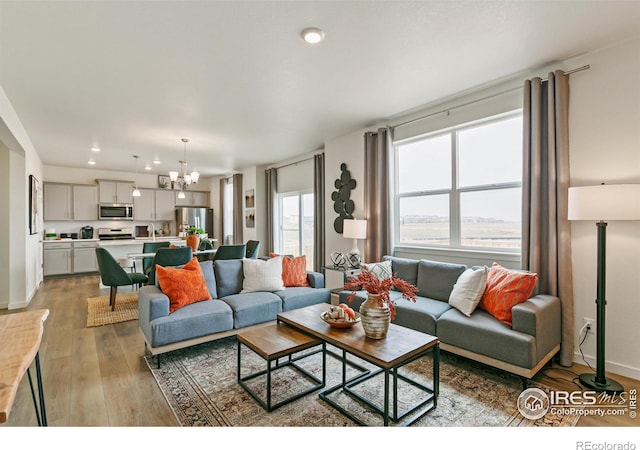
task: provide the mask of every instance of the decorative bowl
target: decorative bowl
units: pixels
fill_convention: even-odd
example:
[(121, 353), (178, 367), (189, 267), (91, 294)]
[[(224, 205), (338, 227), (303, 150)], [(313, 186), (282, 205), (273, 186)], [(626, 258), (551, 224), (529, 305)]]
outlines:
[(321, 319), (327, 323), (331, 326), (335, 328), (350, 328), (361, 320), (359, 312), (355, 312), (355, 316), (354, 320), (347, 321), (343, 320), (339, 320), (333, 319), (328, 317), (327, 310), (320, 315)]

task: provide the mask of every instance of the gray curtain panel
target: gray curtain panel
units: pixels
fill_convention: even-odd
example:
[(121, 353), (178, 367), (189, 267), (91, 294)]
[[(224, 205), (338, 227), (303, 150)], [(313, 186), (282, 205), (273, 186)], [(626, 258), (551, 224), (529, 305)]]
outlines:
[(267, 255), (271, 252), (275, 252), (275, 219), (277, 188), (277, 169), (273, 168), (265, 170), (266, 190), (266, 225), (267, 239), (265, 252)]
[(226, 244), (226, 234), (229, 230), (225, 230), (224, 226), (225, 220), (225, 190), (228, 180), (225, 178), (221, 178), (219, 181), (219, 221), (220, 239), (219, 244)]
[(233, 240), (235, 244), (240, 244), (244, 243), (243, 233), (244, 217), (243, 198), (244, 200), (243, 181), (242, 174), (233, 174)]
[(368, 132), (364, 134), (365, 156), (364, 189), (365, 195), (365, 217), (367, 221), (367, 237), (365, 241), (363, 261), (371, 263), (381, 261), (382, 256), (391, 254), (390, 196), (389, 183), (391, 166), (390, 161), (392, 143), (392, 131), (388, 128), (381, 128), (374, 132)]
[(314, 246), (314, 270), (320, 272), (324, 265), (325, 249), (325, 185), (325, 158), (323, 153), (314, 156)]
[(554, 71), (545, 82), (539, 78), (525, 81), (523, 110), (524, 120), (523, 129), (524, 139), (522, 201), (522, 268), (539, 274), (538, 292), (559, 296), (562, 306), (562, 335), (559, 363), (564, 366), (572, 365), (574, 349), (574, 308), (571, 251), (571, 240), (570, 225), (567, 218), (569, 176), (569, 147), (568, 120), (569, 98), (569, 77), (561, 71)]

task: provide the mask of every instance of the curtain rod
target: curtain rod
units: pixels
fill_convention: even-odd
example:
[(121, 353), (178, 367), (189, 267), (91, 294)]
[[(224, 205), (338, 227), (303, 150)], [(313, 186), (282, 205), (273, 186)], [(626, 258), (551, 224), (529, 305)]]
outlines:
[(300, 163), (308, 161), (313, 159), (313, 156), (311, 157), (296, 161), (281, 165), (268, 166), (265, 170), (274, 169), (278, 169), (287, 167), (295, 165), (297, 165)]
[[(458, 105), (439, 111), (394, 125), (390, 126), (393, 128), (403, 126), (438, 115), (446, 112), (449, 116), (450, 111), (458, 109), (496, 97), (517, 91), (522, 89), (522, 86), (513, 88), (485, 97), (471, 101)], [(585, 65), (578, 68), (567, 71), (563, 71), (564, 75), (568, 75), (585, 70), (590, 69), (590, 65)], [(548, 81), (548, 79), (542, 79), (542, 81)]]

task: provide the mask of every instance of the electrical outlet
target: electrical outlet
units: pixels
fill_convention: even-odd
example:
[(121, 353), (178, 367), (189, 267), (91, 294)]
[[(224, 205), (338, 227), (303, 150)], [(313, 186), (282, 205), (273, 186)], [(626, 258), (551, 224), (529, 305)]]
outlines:
[(590, 318), (583, 318), (583, 327), (588, 324), (590, 327), (588, 333), (593, 334), (595, 333), (595, 320)]

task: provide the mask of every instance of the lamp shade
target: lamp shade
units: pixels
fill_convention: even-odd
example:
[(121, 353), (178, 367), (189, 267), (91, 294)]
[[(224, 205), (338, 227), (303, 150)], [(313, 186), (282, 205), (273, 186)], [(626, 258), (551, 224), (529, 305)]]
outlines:
[(366, 220), (348, 219), (343, 220), (343, 238), (366, 239), (367, 222)]
[(598, 221), (615, 220), (640, 220), (640, 184), (629, 184), (603, 185), (576, 187), (570, 187), (568, 191), (568, 220), (594, 220)]

